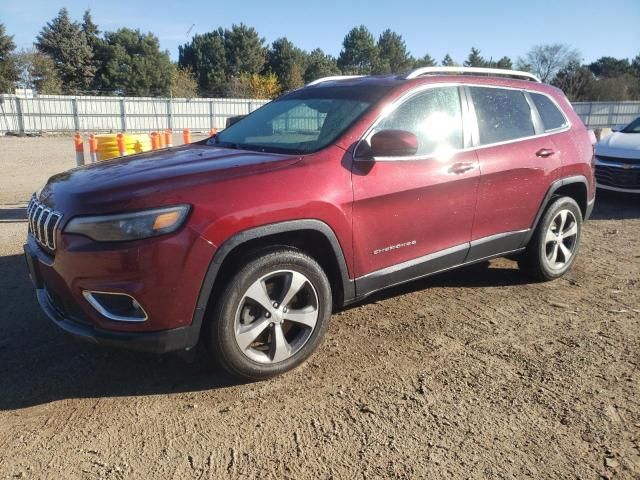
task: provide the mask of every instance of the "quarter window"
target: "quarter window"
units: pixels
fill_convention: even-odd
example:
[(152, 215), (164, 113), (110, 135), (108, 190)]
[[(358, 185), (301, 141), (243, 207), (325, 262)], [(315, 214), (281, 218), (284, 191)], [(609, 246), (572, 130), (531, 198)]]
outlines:
[(460, 149), (463, 147), (463, 139), (460, 100), (457, 87), (443, 87), (430, 89), (412, 96), (393, 111), (376, 126), (373, 133), (389, 129), (404, 130), (415, 134), (418, 139), (418, 149), (416, 155), (422, 156)]
[(565, 117), (552, 100), (545, 95), (529, 92), (530, 95), (542, 120), (544, 126), (545, 132), (561, 128), (566, 126), (567, 122)]
[(525, 137), (533, 136), (535, 132), (530, 107), (522, 91), (496, 88), (476, 87), (469, 87), (477, 117), (480, 140), (482, 145), (512, 140)]

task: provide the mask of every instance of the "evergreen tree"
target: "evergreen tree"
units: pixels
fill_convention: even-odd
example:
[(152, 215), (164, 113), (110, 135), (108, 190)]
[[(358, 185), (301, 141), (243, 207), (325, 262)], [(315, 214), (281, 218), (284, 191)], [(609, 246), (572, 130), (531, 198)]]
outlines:
[(63, 86), (63, 93), (72, 94), (81, 93), (89, 88), (93, 80), (96, 70), (93, 59), (93, 51), (79, 23), (71, 21), (66, 8), (62, 8), (57, 16), (42, 29), (36, 40), (36, 48), (41, 52), (51, 57), (54, 62)]
[(436, 60), (427, 53), (423, 57), (414, 60), (414, 68), (427, 67), (432, 67), (437, 66), (437, 64)]
[(563, 91), (570, 101), (581, 101), (587, 98), (591, 85), (594, 81), (593, 75), (589, 69), (583, 66), (578, 62), (570, 62), (566, 67), (559, 71), (551, 83)]
[(504, 56), (498, 60), (493, 66), (496, 68), (502, 69), (506, 69), (510, 70), (513, 69), (513, 65), (511, 60), (508, 56)]
[(632, 65), (628, 59), (619, 59), (608, 56), (600, 58), (588, 66), (589, 70), (599, 79), (604, 78), (614, 78), (626, 74), (631, 74), (633, 71)]
[(340, 54), (337, 62), (338, 66), (344, 74), (362, 74), (366, 75), (372, 73), (377, 62), (378, 52), (373, 36), (365, 26), (361, 25), (352, 29), (345, 37), (343, 43), (343, 48)]
[(469, 55), (467, 59), (463, 64), (466, 67), (487, 67), (488, 63), (480, 54), (480, 50), (476, 49), (477, 48), (472, 47)]
[(13, 37), (6, 34), (4, 25), (0, 23), (0, 93), (8, 93), (12, 91), (18, 78), (18, 73), (15, 60), (13, 53), (15, 49), (15, 44), (13, 41)]
[(171, 79), (173, 67), (167, 51), (162, 52), (157, 37), (151, 33), (143, 34), (139, 31), (126, 28), (122, 28), (114, 32), (106, 32), (99, 56), (102, 63), (97, 75), (98, 85), (101, 90), (120, 95), (137, 96), (164, 96), (170, 94)]
[(266, 50), (264, 46), (264, 38), (261, 38), (253, 27), (249, 27), (241, 23), (238, 25), (232, 25), (231, 30), (225, 30), (224, 35), (224, 46), (226, 58), (227, 75), (238, 75), (242, 73), (257, 74), (261, 72), (264, 66), (266, 58)]
[(81, 27), (83, 32), (87, 38), (90, 45), (99, 38), (100, 32), (98, 26), (94, 23), (92, 18), (90, 9), (87, 9), (83, 15), (83, 21)]
[(636, 76), (638, 76), (640, 79), (640, 54), (638, 54), (632, 61), (632, 67), (635, 72)]
[(375, 68), (375, 73), (403, 73), (409, 70), (413, 65), (414, 61), (407, 50), (406, 44), (401, 35), (400, 35), (387, 28), (380, 36), (377, 43), (378, 57), (378, 61)]
[(178, 65), (182, 68), (188, 69), (194, 73), (198, 84), (199, 93), (203, 96), (221, 96), (225, 93), (228, 69), (225, 51), (225, 37), (223, 28), (218, 29), (204, 34), (195, 34), (190, 43), (179, 46), (179, 56)]
[(336, 59), (333, 57), (324, 53), (321, 49), (318, 48), (310, 52), (311, 53), (307, 56), (306, 65), (306, 69), (304, 73), (304, 82), (308, 83), (314, 80), (324, 77), (336, 75), (340, 75), (340, 70), (337, 65)]
[(305, 53), (286, 38), (284, 37), (274, 41), (268, 53), (267, 66), (270, 71), (276, 74), (281, 87), (285, 92), (299, 88), (304, 85), (305, 61)]
[(451, 66), (457, 66), (457, 64), (447, 52), (441, 63), (441, 65), (446, 67)]

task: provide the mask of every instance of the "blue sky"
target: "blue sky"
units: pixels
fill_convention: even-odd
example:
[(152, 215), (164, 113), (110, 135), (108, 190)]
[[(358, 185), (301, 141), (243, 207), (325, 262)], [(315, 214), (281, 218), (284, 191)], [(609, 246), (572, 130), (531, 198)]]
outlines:
[(388, 27), (402, 34), (412, 54), (419, 56), (429, 53), (440, 61), (447, 52), (458, 62), (464, 61), (472, 45), (480, 49), (484, 57), (497, 59), (505, 54), (516, 60), (534, 44), (558, 42), (566, 43), (579, 50), (587, 63), (605, 55), (628, 58), (640, 54), (640, 0), (617, 0), (611, 3), (589, 0), (540, 0), (530, 1), (466, 0), (431, 2), (427, 0), (311, 1), (203, 1), (102, 0), (0, 0), (0, 19), (19, 47), (29, 47), (44, 24), (55, 16), (60, 7), (67, 6), (72, 17), (79, 20), (86, 8), (91, 8), (94, 20), (102, 30), (113, 30), (124, 25), (158, 35), (162, 49), (168, 49), (173, 59), (177, 59), (179, 45), (189, 40), (191, 36), (186, 34), (194, 23), (191, 34), (209, 31), (219, 26), (227, 27), (240, 22), (253, 26), (269, 42), (284, 35), (301, 47), (308, 50), (318, 47), (334, 55), (338, 55), (344, 35), (354, 25), (365, 24), (376, 37)]

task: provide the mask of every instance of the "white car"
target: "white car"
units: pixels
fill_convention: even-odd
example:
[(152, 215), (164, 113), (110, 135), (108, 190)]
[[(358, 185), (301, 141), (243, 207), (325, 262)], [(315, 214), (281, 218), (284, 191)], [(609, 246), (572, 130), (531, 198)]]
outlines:
[(629, 193), (640, 193), (640, 116), (627, 125), (615, 130), (612, 134), (602, 139), (596, 146), (595, 174), (598, 188)]

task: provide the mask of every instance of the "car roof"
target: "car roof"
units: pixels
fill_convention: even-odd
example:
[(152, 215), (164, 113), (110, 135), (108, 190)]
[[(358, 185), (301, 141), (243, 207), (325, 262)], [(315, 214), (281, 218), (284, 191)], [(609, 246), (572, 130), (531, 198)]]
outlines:
[(329, 77), (312, 83), (304, 88), (316, 89), (342, 87), (379, 88), (409, 90), (421, 85), (440, 83), (448, 83), (482, 85), (531, 90), (549, 94), (557, 94), (560, 90), (551, 85), (535, 81), (503, 76), (443, 73), (444, 74), (430, 74), (409, 78), (405, 75), (390, 74), (382, 75), (356, 76)]

